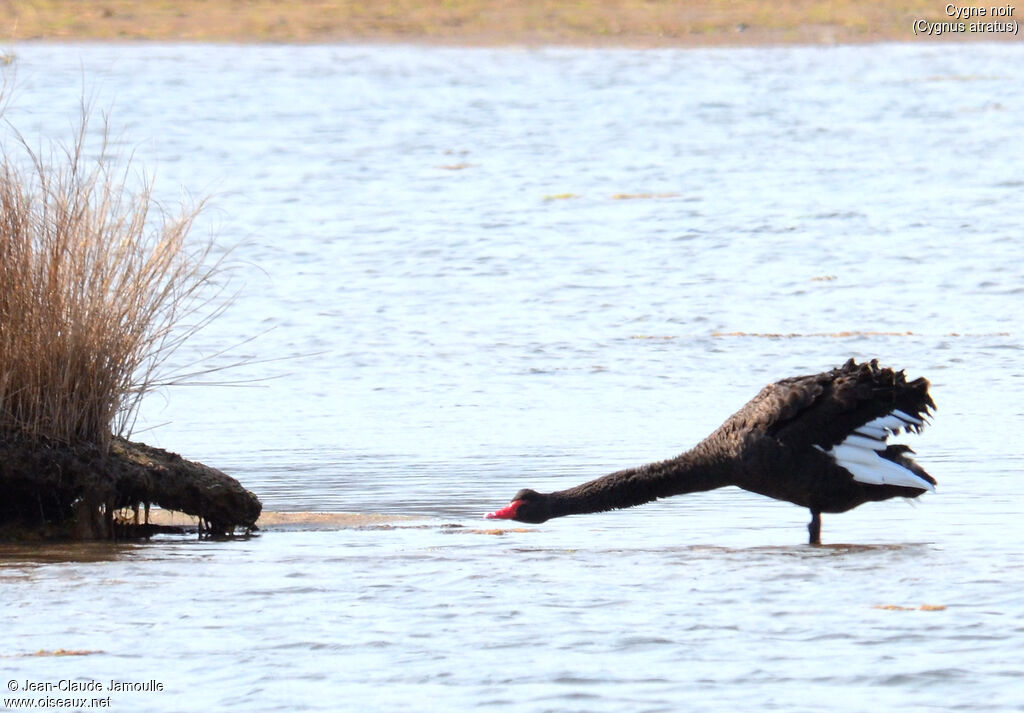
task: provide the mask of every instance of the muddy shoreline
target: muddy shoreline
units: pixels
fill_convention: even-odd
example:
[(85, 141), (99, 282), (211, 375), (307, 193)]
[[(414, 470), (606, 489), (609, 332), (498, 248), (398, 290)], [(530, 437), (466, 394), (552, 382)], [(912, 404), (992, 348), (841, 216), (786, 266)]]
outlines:
[(218, 470), (167, 451), (116, 437), (108, 449), (88, 443), (67, 444), (6, 433), (0, 435), (0, 489), (5, 494), (0, 504), (0, 540), (47, 539), (94, 540), (144, 537), (159, 531), (149, 519), (151, 504), (195, 516), (199, 534), (211, 537), (229, 536), (252, 529), (263, 510), (259, 498), (230, 476)]

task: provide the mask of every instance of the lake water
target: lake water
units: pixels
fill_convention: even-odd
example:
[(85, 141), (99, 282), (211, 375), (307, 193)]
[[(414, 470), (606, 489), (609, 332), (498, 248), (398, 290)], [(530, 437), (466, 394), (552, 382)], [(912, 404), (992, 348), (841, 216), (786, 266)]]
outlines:
[[(160, 690), (14, 693), (30, 698), (109, 695), (114, 710), (333, 711), (1023, 710), (1024, 578), (1022, 495), (1024, 253), (1020, 119), (1024, 114), (1024, 47), (1018, 44), (712, 50), (452, 49), (376, 46), (25, 45), (18, 46), (7, 118), (30, 140), (68, 137), (83, 92), (111, 115), (114, 143), (157, 177), (159, 195), (173, 205), (181, 188), (214, 198), (194, 233), (231, 247), (236, 303), (178, 354), (172, 367), (259, 360), (210, 379), (248, 384), (169, 387), (146, 402), (135, 437), (233, 473), (272, 510), (354, 512), (410, 517), (387, 526), (278, 528), (244, 542), (157, 538), (151, 544), (0, 546), (1, 670), (10, 685), (121, 680)], [(911, 442), (940, 487), (912, 504), (891, 501), (824, 518), (823, 548), (806, 546), (807, 511), (732, 488), (495, 534), (478, 518), (522, 488), (558, 489), (622, 467), (670, 457), (700, 440), (769, 381), (837, 366), (849, 357), (872, 358), (929, 378), (939, 409), (933, 426)]]

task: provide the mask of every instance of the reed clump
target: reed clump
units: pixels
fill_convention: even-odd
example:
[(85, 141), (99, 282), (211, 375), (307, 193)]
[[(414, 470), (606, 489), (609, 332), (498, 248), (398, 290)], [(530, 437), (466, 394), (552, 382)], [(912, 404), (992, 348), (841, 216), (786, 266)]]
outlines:
[(203, 308), (212, 304), (209, 289), (221, 271), (221, 261), (209, 262), (212, 242), (193, 249), (186, 239), (202, 204), (170, 214), (154, 200), (152, 180), (134, 175), (129, 165), (120, 168), (110, 154), (106, 127), (98, 138), (89, 134), (89, 110), (84, 107), (77, 135), (71, 143), (36, 151), (17, 133), (0, 148), (0, 431), (26, 439), (47, 440), (63, 444), (90, 443), (106, 449), (114, 436), (129, 435), (142, 397), (159, 383), (160, 370), (172, 352), (220, 310), (202, 316)]
[(219, 370), (189, 364), (170, 369), (170, 356), (229, 305), (222, 258), (214, 259), (212, 240), (194, 247), (188, 237), (203, 203), (168, 213), (154, 200), (153, 183), (110, 155), (107, 130), (89, 132), (88, 107), (83, 108), (78, 130), (72, 142), (36, 151), (12, 128), (0, 143), (0, 493), (0, 540), (42, 536), (83, 539), (149, 536), (154, 526), (119, 522), (116, 512), (154, 504), (198, 517), (201, 536), (220, 536), (253, 529), (262, 507), (259, 499), (226, 473), (163, 450), (128, 441), (142, 397), (155, 388)]

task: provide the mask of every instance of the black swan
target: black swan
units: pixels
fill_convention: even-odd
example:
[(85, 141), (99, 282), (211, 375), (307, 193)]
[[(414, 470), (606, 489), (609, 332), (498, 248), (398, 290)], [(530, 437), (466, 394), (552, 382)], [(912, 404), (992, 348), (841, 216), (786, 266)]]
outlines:
[(507, 519), (536, 524), (555, 517), (631, 507), (672, 495), (709, 490), (731, 485), (811, 509), (812, 520), (808, 526), (810, 544), (820, 544), (821, 512), (842, 513), (867, 502), (899, 497), (914, 498), (933, 489), (936, 481), (912, 459), (910, 447), (887, 443), (888, 436), (902, 430), (919, 433), (935, 405), (928, 392), (929, 383), (924, 377), (908, 382), (903, 372), (879, 367), (877, 360), (858, 364), (851, 358), (841, 367), (820, 374), (788, 378), (768, 386), (697, 446), (673, 459), (615, 472), (569, 489), (543, 494), (527, 489), (518, 492), (508, 506), (484, 517), (491, 519)]

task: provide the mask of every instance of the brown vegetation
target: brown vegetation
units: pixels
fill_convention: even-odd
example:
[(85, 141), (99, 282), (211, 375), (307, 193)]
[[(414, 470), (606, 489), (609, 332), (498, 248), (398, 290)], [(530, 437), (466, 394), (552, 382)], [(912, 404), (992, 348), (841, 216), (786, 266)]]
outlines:
[(83, 119), (77, 141), (45, 158), (23, 146), (23, 162), (5, 151), (0, 168), (0, 430), (67, 443), (86, 442), (106, 446), (112, 435), (128, 435), (139, 400), (151, 387), (158, 368), (189, 334), (175, 334), (174, 327), (205, 303), (204, 291), (220, 267), (206, 264), (209, 244), (190, 254), (185, 241), (196, 211), (190, 209), (177, 216), (161, 215), (152, 205), (150, 184), (131, 192), (127, 173), (115, 173), (103, 146), (97, 159), (86, 159), (87, 120)]
[[(705, 0), (523, 0), (511, 3), (504, 0), (387, 0), (361, 3), (354, 0), (309, 0), (289, 3), (269, 0), (8, 0), (0, 3), (7, 26), (0, 26), (0, 35), (15, 40), (33, 39), (164, 40), (266, 42), (408, 41), (467, 45), (538, 44), (589, 44), (645, 46), (748, 45), (770, 43), (839, 43), (916, 39), (911, 27), (914, 20), (947, 20), (944, 3), (933, 0), (789, 0), (785, 2)], [(942, 37), (946, 39), (1013, 39), (1005, 33), (977, 36), (961, 33)]]
[(122, 438), (130, 433), (141, 397), (161, 383), (162, 367), (175, 349), (222, 311), (227, 302), (214, 284), (222, 264), (208, 261), (210, 242), (191, 250), (186, 240), (197, 209), (187, 208), (177, 215), (164, 214), (153, 202), (151, 182), (134, 178), (127, 167), (119, 169), (106, 150), (106, 132), (91, 139), (85, 110), (78, 135), (69, 146), (56, 146), (43, 156), (15, 135), (0, 148), (0, 491), (0, 527), (9, 536), (27, 532), (86, 538), (116, 537), (115, 511), (154, 503), (199, 516), (210, 534), (228, 534), (238, 527), (251, 528), (260, 512), (259, 500), (222, 472)]

